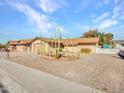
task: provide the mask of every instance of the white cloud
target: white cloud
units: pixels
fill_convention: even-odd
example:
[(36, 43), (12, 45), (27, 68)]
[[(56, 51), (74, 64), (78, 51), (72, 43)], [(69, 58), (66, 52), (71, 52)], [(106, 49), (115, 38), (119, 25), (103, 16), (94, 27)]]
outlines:
[(45, 34), (49, 34), (49, 32), (48, 31), (54, 26), (54, 22), (53, 24), (49, 19), (49, 17), (43, 14), (40, 14), (40, 13), (36, 11), (28, 5), (24, 3), (22, 3), (15, 1), (17, 2), (8, 1), (7, 2), (10, 6), (18, 11), (26, 16), (28, 20), (31, 24), (37, 28), (37, 32), (38, 31)]
[(100, 1), (96, 3), (96, 7), (99, 8), (109, 4), (109, 0), (103, 0), (101, 1)]
[(116, 6), (113, 11), (114, 14), (115, 12), (115, 14), (121, 11), (121, 7), (120, 6)]
[(122, 20), (124, 20), (124, 15), (121, 15), (119, 19)]
[(115, 19), (119, 17), (120, 15), (119, 11), (118, 13), (114, 13), (112, 16), (112, 19)]
[(59, 9), (65, 7), (63, 6), (68, 6), (67, 2), (66, 2), (63, 0), (62, 1), (56, 0), (35, 0), (38, 2), (38, 6), (46, 13), (52, 13), (58, 10)]
[(100, 29), (104, 29), (109, 28), (117, 24), (119, 22), (116, 20), (111, 20), (109, 19), (104, 21), (99, 25)]
[(89, 31), (87, 30), (92, 29), (94, 28), (89, 25), (77, 24), (76, 25), (76, 26), (79, 30), (80, 29), (84, 31)]
[(122, 13), (123, 6), (123, 2), (118, 1), (120, 0), (115, 0), (115, 5), (113, 9), (113, 12), (112, 19), (118, 19), (118, 18)]
[(0, 1), (0, 5), (5, 5), (5, 3), (1, 2)]
[(104, 4), (107, 5), (109, 4), (109, 0), (104, 0)]
[(114, 0), (114, 1), (116, 5), (119, 1), (118, 0)]
[(122, 24), (122, 25), (117, 28), (119, 29), (124, 29), (124, 24)]
[(104, 5), (100, 2), (98, 2), (97, 4), (96, 2), (96, 7), (99, 8), (103, 6)]
[(104, 13), (100, 16), (95, 19), (93, 19), (93, 22), (98, 22), (108, 17), (110, 14), (109, 12), (106, 12)]

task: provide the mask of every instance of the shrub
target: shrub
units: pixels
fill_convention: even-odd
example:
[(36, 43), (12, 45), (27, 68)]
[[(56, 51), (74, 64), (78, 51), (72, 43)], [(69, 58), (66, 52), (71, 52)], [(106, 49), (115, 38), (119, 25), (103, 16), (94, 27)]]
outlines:
[(91, 49), (89, 48), (82, 48), (81, 50), (81, 54), (90, 54), (91, 53)]
[(41, 49), (40, 50), (39, 48), (37, 52), (39, 56), (41, 53)]
[(44, 52), (46, 51), (42, 49), (38, 49), (37, 53), (39, 54), (37, 55), (43, 54), (47, 54)]

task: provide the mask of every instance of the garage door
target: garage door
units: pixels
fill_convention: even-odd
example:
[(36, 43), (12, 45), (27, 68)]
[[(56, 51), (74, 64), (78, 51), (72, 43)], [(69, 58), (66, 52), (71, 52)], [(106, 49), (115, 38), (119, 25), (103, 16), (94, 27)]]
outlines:
[(38, 51), (40, 48), (40, 44), (36, 43), (37, 44), (33, 44), (33, 52), (38, 53)]

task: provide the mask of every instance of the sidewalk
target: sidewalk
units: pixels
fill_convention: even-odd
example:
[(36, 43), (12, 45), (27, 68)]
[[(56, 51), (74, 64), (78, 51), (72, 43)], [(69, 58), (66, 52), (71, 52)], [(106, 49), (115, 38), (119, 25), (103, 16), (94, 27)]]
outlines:
[[(0, 59), (0, 77), (2, 74), (3, 78), (5, 75), (6, 77), (11, 79), (21, 86), (28, 91), (30, 92), (28, 93), (105, 93), (100, 91), (81, 85), (82, 84), (79, 84), (75, 83), (68, 80), (63, 79), (46, 73), (36, 70), (26, 67), (22, 65), (17, 64), (13, 62), (7, 61), (9, 60)], [(19, 93), (21, 92), (17, 92), (15, 93)]]

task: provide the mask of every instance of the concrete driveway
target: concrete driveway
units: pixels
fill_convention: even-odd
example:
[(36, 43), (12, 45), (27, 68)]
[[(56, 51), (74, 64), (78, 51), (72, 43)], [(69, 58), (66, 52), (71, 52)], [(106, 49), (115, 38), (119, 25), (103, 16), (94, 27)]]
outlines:
[[(0, 59), (0, 77), (1, 75), (0, 80), (1, 78), (2, 82), (6, 83), (5, 85), (8, 87), (12, 87), (11, 85), (13, 85), (13, 87), (14, 89), (14, 85), (15, 85), (16, 88), (17, 84), (20, 86), (21, 86), (20, 91), (19, 90), (19, 88), (17, 88), (18, 90), (13, 92), (16, 93), (28, 93), (26, 92), (33, 93), (104, 93), (95, 89), (90, 88), (77, 83), (75, 83), (71, 81), (66, 80), (52, 75), (45, 73), (41, 71), (36, 70), (20, 65), (10, 61), (4, 59)], [(12, 79), (14, 83), (17, 83), (15, 84), (11, 84), (13, 83), (9, 84), (9, 83)], [(22, 90), (23, 89), (26, 91), (22, 92)]]

